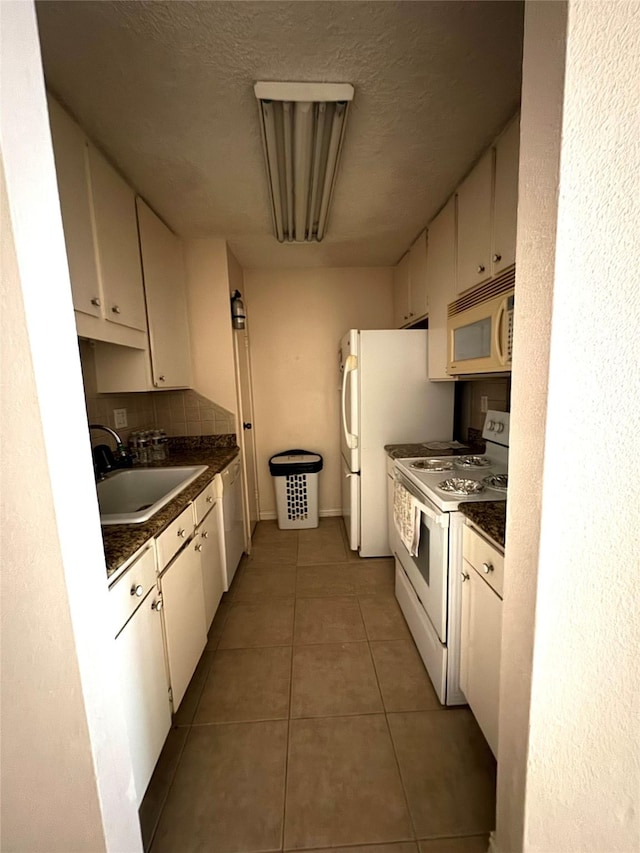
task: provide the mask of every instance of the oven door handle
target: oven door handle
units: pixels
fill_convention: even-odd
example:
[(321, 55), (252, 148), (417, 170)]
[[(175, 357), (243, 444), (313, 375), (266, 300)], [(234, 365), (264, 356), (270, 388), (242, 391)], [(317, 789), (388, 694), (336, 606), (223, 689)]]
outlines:
[(449, 527), (449, 514), (436, 511), (425, 504), (424, 498), (415, 487), (411, 486), (402, 474), (394, 470), (394, 477), (409, 493), (414, 499), (418, 508), (423, 515), (432, 522), (443, 528)]

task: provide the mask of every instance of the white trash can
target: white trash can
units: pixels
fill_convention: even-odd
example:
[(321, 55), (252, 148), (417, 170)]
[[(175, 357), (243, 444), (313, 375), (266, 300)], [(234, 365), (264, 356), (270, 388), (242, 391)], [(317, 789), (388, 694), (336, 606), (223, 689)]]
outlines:
[(318, 504), (318, 476), (323, 466), (322, 455), (299, 449), (292, 449), (272, 456), (269, 461), (270, 473), (274, 478), (277, 512), (278, 528), (286, 529), (317, 528), (319, 523)]

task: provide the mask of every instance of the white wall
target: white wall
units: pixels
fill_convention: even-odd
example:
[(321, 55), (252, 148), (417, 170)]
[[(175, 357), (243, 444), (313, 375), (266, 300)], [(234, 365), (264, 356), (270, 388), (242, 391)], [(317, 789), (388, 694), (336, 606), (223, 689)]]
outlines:
[[(528, 753), (504, 740), (503, 729), (515, 713), (523, 736), (526, 729), (519, 692), (512, 698), (502, 689), (497, 849), (573, 853), (638, 850), (640, 846), (640, 732), (638, 703), (640, 626), (638, 596), (640, 480), (628, 466), (637, 453), (640, 391), (640, 279), (640, 205), (637, 86), (640, 75), (640, 17), (637, 3), (568, 3), (565, 77), (554, 271), (548, 266), (554, 255), (543, 240), (539, 261), (531, 234), (545, 226), (528, 206), (523, 206), (518, 228), (519, 269), (512, 412), (512, 447), (534, 422), (536, 410), (542, 418), (528, 445), (520, 441), (510, 474), (505, 601), (504, 676), (514, 683), (514, 666), (527, 666), (537, 567), (537, 600), (530, 695)], [(545, 125), (552, 141), (547, 169), (541, 158), (538, 179), (546, 185), (556, 164), (557, 59), (563, 23), (553, 4), (533, 4), (527, 7), (523, 93), (534, 80), (539, 89), (532, 102), (523, 97), (524, 184), (536, 178), (530, 154), (542, 155)], [(547, 398), (541, 391), (547, 369), (546, 354), (534, 339), (550, 327)], [(543, 454), (542, 480), (530, 492), (525, 456), (533, 456), (533, 473), (539, 474)], [(532, 272), (554, 288), (536, 304)], [(523, 808), (505, 808), (510, 783), (516, 783), (515, 803), (524, 792)], [(530, 120), (535, 136), (529, 153), (526, 132)], [(526, 623), (524, 631), (512, 630), (518, 616)], [(536, 68), (527, 66), (527, 56), (537, 56)], [(545, 224), (553, 229), (552, 210)], [(518, 367), (528, 361), (528, 375)]]
[(1, 849), (23, 853), (115, 850), (131, 853), (141, 848), (129, 754), (117, 687), (111, 668), (113, 641), (108, 622), (106, 573), (84, 405), (83, 390), (33, 3), (2, 4), (1, 54), (0, 148), (2, 271), (1, 289), (2, 397), (1, 417), (2, 607), (2, 674)]
[(276, 452), (298, 447), (319, 452), (324, 456), (324, 469), (320, 475), (320, 512), (340, 514), (340, 478), (338, 344), (341, 337), (349, 328), (392, 328), (392, 268), (318, 268), (293, 270), (245, 270), (244, 277), (252, 364), (260, 506), (261, 517), (275, 517), (274, 491), (267, 460)]

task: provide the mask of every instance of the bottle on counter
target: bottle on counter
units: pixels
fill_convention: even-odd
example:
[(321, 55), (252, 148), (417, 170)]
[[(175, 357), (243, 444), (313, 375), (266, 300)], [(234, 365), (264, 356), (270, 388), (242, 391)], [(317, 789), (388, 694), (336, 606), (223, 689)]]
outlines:
[(164, 461), (166, 457), (165, 447), (162, 441), (161, 430), (154, 430), (151, 435), (151, 441), (150, 445), (151, 451), (151, 461), (156, 462)]
[(140, 433), (137, 440), (138, 442), (138, 457), (140, 465), (149, 465), (150, 460), (149, 442), (145, 433)]
[(135, 431), (130, 434), (128, 443), (129, 453), (133, 466), (141, 464), (140, 463), (138, 448), (139, 435), (137, 431)]

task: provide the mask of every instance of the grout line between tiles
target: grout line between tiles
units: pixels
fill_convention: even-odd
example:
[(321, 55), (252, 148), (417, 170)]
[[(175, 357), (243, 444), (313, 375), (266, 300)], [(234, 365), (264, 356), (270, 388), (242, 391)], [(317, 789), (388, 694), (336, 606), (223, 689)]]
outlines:
[(146, 849), (146, 853), (152, 853), (156, 835), (161, 819), (178, 771), (186, 746), (188, 740), (191, 733), (189, 725), (189, 730), (185, 737), (176, 762), (175, 767), (160, 806), (156, 820), (150, 835), (149, 844)]

